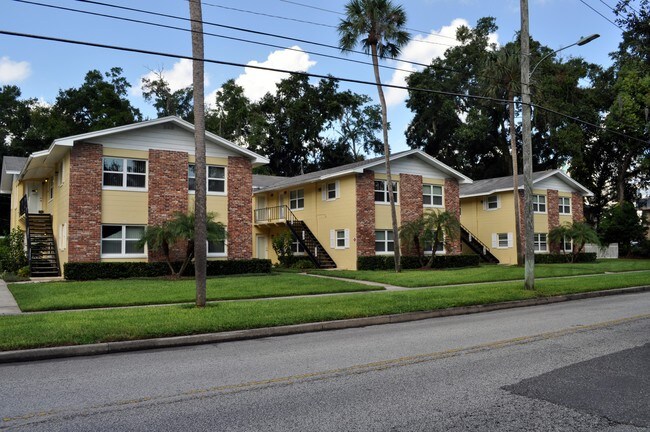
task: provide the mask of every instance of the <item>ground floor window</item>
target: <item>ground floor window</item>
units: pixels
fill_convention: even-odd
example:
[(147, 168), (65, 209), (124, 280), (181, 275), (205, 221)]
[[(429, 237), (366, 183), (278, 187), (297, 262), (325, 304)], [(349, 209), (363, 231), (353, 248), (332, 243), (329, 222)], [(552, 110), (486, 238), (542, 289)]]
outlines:
[(210, 257), (219, 257), (226, 256), (226, 240), (220, 240), (218, 241), (208, 241), (207, 256)]
[(304, 248), (298, 239), (294, 237), (291, 244), (291, 251), (296, 255), (301, 255), (305, 254), (305, 250)]
[(573, 240), (570, 238), (566, 236), (563, 236), (562, 246), (562, 250), (565, 252), (569, 252), (567, 253), (573, 252)]
[(337, 230), (330, 230), (330, 247), (333, 249), (344, 249), (349, 248), (349, 229), (339, 229)]
[(502, 249), (509, 248), (513, 247), (513, 233), (492, 233), (492, 248)]
[[(432, 254), (433, 245), (433, 241), (425, 240), (423, 247), (423, 249), (424, 253), (429, 255)], [(444, 240), (437, 245), (436, 252), (437, 255), (443, 254), (445, 253), (444, 244)]]
[(544, 253), (548, 251), (547, 237), (547, 233), (535, 233), (534, 236), (534, 252), (539, 253)]
[(138, 244), (144, 233), (145, 226), (129, 225), (102, 225), (101, 257), (141, 257), (145, 255), (144, 245)]
[(375, 253), (387, 253), (394, 252), (393, 230), (375, 230)]

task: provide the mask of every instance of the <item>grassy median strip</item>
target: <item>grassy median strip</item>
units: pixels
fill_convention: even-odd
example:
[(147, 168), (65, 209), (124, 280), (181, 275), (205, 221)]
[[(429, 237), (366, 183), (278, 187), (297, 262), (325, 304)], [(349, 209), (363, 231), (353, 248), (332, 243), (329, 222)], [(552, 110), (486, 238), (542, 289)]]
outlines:
[[(117, 280), (74, 282), (52, 282), (33, 284), (10, 284), (9, 288), (14, 296), (22, 311), (36, 311), (141, 305), (193, 302), (195, 298), (195, 279), (172, 280), (162, 279), (126, 279)], [(249, 276), (210, 278), (207, 282), (207, 297), (208, 301), (217, 300), (250, 299), (268, 297), (277, 297), (377, 290), (383, 288), (364, 285), (357, 283), (310, 277), (285, 273), (257, 276)]]
[(650, 284), (650, 272), (629, 274), (607, 275), (596, 277), (537, 281), (537, 292), (524, 291), (521, 282), (506, 282), (499, 284), (378, 293), (371, 295), (364, 294), (262, 301), (257, 300), (213, 304), (201, 310), (189, 305), (106, 310), (90, 310), (69, 312), (6, 316), (0, 316), (0, 350), (10, 350), (53, 346), (72, 345), (218, 332), (352, 318), (356, 318), (481, 304), (485, 304), (588, 291), (646, 285)]
[[(443, 270), (408, 270), (398, 273), (391, 271), (357, 271), (337, 270), (331, 271), (313, 270), (309, 273), (347, 278), (355, 280), (364, 280), (405, 287), (422, 287), (484, 282), (489, 282), (515, 280), (523, 280), (524, 274), (524, 267), (496, 265), (482, 265), (478, 267)], [(601, 260), (594, 263), (558, 264), (536, 264), (535, 269), (536, 278), (598, 274), (608, 272), (619, 272), (643, 270), (650, 270), (650, 260), (631, 260), (619, 259), (617, 260)]]

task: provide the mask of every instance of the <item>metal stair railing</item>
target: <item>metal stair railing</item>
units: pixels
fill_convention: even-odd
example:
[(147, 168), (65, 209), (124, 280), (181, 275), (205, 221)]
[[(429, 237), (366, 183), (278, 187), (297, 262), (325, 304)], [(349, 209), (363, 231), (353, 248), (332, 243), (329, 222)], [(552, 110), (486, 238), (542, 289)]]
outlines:
[(482, 254), (487, 260), (487, 257), (491, 257), (498, 262), (498, 259), (491, 253), (490, 248), (481, 241), (478, 237), (473, 234), (464, 226), (460, 223), (461, 233), (461, 237), (464, 233), (468, 240), (468, 245), (471, 245), (471, 243), (478, 243), (482, 249)]

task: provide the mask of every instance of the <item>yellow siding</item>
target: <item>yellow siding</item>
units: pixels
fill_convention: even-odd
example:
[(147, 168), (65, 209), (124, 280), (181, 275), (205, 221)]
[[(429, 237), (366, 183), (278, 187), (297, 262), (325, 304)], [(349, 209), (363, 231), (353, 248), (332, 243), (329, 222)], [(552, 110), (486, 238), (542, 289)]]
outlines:
[(118, 157), (134, 159), (143, 159), (147, 160), (149, 155), (149, 151), (135, 150), (131, 150), (115, 148), (111, 148), (103, 147), (103, 155), (109, 157)]
[[(63, 172), (63, 182), (59, 186), (56, 174), (54, 176), (54, 198), (51, 203), (51, 212), (53, 219), (53, 231), (57, 245), (61, 270), (63, 273), (63, 264), (68, 262), (68, 253), (67, 236), (69, 225), (68, 216), (69, 218), (69, 196), (70, 174), (69, 170), (70, 162), (70, 153), (68, 152), (63, 158), (64, 171)], [(61, 226), (65, 223), (65, 238), (61, 238), (62, 229)]]
[(101, 220), (102, 224), (123, 224), (146, 225), (148, 222), (148, 191), (125, 191), (103, 190), (101, 201)]

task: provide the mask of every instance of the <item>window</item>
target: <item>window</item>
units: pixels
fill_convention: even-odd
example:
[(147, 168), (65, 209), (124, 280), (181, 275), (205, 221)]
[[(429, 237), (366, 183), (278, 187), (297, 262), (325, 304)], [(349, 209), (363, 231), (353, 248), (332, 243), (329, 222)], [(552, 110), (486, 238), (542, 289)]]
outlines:
[(103, 160), (103, 186), (110, 188), (127, 188), (142, 189), (146, 188), (147, 162), (143, 160), (126, 159), (105, 157)]
[(567, 197), (559, 197), (559, 214), (571, 214), (571, 199)]
[(56, 172), (58, 186), (62, 186), (64, 183), (64, 171), (65, 167), (63, 159), (59, 164), (57, 168), (57, 174)]
[(330, 230), (330, 247), (333, 249), (344, 249), (349, 248), (349, 229), (340, 229), (338, 230)]
[[(220, 194), (224, 194), (226, 190), (225, 167), (208, 165), (206, 168), (206, 181), (207, 185), (206, 190), (209, 193)], [(196, 185), (196, 172), (194, 164), (188, 164), (188, 190), (195, 191)]]
[[(428, 240), (425, 240), (423, 247), (423, 252), (426, 254), (431, 254), (432, 252), (433, 246), (433, 242)], [(444, 244), (444, 240), (437, 245), (436, 252), (437, 255), (443, 254), (445, 253)]]
[(443, 204), (443, 191), (442, 186), (427, 184), (423, 184), (423, 206), (441, 207)]
[(511, 248), (513, 245), (513, 233), (492, 233), (492, 248), (500, 249)]
[(290, 191), (290, 196), (289, 203), (290, 209), (295, 210), (299, 210), (304, 209), (304, 189), (300, 189), (298, 190)]
[(329, 201), (334, 200), (340, 197), (340, 186), (339, 181), (334, 181), (336, 182), (326, 183), (322, 190), (322, 199)]
[(567, 237), (568, 236), (563, 236), (562, 246), (562, 250), (569, 253), (573, 252), (573, 241), (572, 239)]
[(534, 252), (538, 253), (539, 252), (547, 252), (547, 234), (545, 233), (535, 233), (534, 236)]
[(48, 182), (49, 184), (49, 199), (50, 201), (53, 200), (54, 196), (54, 177), (51, 177)]
[(145, 254), (144, 246), (138, 247), (138, 243), (144, 233), (144, 226), (114, 225), (102, 225), (102, 234), (101, 253), (102, 257), (143, 257)]
[(375, 251), (378, 253), (387, 253), (394, 252), (393, 230), (378, 230), (374, 232), (376, 237), (375, 244)]
[[(388, 191), (387, 181), (383, 180), (375, 180), (374, 184), (375, 202), (386, 203), (390, 202), (390, 199)], [(398, 200), (398, 186), (397, 182), (392, 181), (393, 188), (393, 192), (394, 200), (397, 204)]]
[(67, 245), (67, 233), (66, 224), (64, 223), (59, 226), (58, 247), (58, 249), (62, 251), (66, 249)]
[(226, 240), (220, 240), (218, 241), (208, 241), (207, 256), (211, 257), (226, 256)]
[[(302, 245), (297, 238), (294, 238), (291, 244), (291, 250), (294, 254), (301, 255), (305, 254), (305, 250)], [(303, 233), (303, 238), (304, 236), (304, 231)]]
[(500, 201), (498, 195), (493, 195), (487, 197), (484, 202), (484, 209), (487, 210), (495, 210), (499, 208), (500, 208)]
[(533, 211), (536, 213), (546, 213), (546, 196), (544, 195), (533, 195)]

